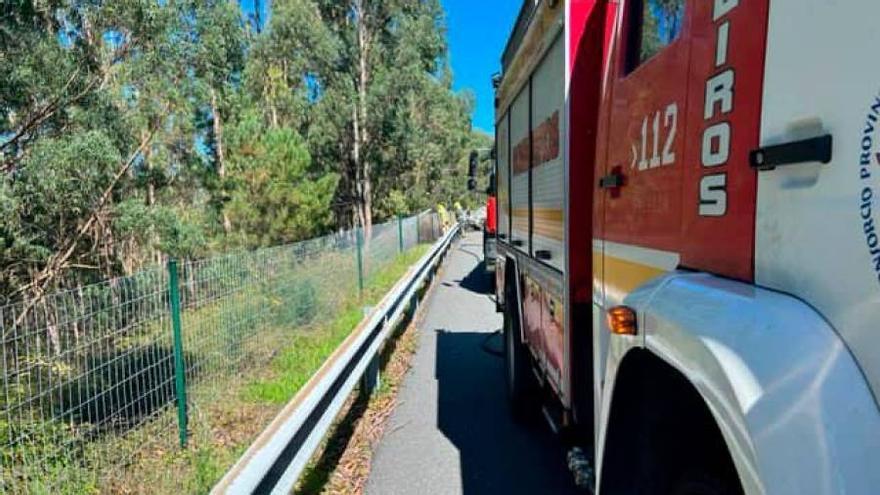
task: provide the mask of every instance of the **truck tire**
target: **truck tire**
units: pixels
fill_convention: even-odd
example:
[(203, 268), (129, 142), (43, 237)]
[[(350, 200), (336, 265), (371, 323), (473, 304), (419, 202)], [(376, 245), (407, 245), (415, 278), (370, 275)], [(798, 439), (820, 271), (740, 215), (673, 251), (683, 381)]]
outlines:
[(532, 370), (528, 350), (520, 338), (519, 307), (516, 297), (508, 288), (505, 299), (504, 324), (503, 328), (505, 348), (505, 375), (510, 405), (514, 416), (520, 419), (524, 419), (528, 416), (528, 412), (535, 409), (535, 397), (537, 397), (537, 386), (536, 379)]

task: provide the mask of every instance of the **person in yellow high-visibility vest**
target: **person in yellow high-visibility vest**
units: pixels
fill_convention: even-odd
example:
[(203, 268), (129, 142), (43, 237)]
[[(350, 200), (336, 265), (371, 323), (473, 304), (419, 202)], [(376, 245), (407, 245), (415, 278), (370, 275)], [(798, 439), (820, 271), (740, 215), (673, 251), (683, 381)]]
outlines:
[(465, 217), (465, 213), (463, 208), (460, 202), (456, 201), (453, 205), (454, 213), (455, 217), (454, 220), (462, 224), (464, 228)]
[(449, 215), (444, 205), (441, 203), (437, 205), (437, 212), (440, 220), (441, 226), (441, 235), (446, 233), (448, 229), (450, 224)]

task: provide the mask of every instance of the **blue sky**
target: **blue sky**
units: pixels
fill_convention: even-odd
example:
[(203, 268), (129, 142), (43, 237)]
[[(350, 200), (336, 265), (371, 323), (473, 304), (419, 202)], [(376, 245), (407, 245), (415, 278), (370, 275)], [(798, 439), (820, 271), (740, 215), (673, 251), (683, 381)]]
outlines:
[(491, 75), (500, 71), (501, 55), (522, 3), (522, 0), (442, 0), (442, 4), (447, 14), (447, 23), (451, 64), (454, 74), (454, 86), (456, 90), (470, 89), (476, 94), (477, 104), (473, 118), (474, 127), (494, 134), (494, 91), (491, 85)]
[(261, 24), (266, 25), (268, 21), (271, 11), (271, 6), (272, 0), (261, 0), (257, 3), (253, 0), (240, 0), (239, 2), (242, 8), (247, 15), (253, 15), (255, 9), (255, 5), (259, 3), (261, 12)]

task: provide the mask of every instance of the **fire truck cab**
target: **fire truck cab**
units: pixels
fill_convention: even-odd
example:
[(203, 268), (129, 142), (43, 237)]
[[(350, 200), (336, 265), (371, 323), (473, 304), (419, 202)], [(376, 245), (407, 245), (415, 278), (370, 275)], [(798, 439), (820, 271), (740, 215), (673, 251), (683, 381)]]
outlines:
[(686, 494), (871, 494), (880, 491), (880, 470), (872, 456), (880, 450), (880, 227), (875, 194), (880, 194), (880, 66), (873, 64), (880, 41), (880, 3), (872, 0), (789, 0), (526, 0), (502, 58), (503, 72), (496, 99), (497, 215), (496, 299), (504, 315), (506, 376), (511, 403), (517, 413), (550, 404), (559, 411), (558, 424), (592, 452), (598, 493)]

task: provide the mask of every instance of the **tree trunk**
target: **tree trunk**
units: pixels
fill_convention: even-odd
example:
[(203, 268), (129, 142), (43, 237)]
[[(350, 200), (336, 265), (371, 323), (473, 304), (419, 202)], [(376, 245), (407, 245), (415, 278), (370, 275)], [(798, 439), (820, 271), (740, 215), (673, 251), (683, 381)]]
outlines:
[(365, 228), (364, 208), (363, 210), (364, 199), (362, 186), (361, 167), (362, 160), (361, 153), (361, 130), (359, 112), (356, 105), (353, 111), (353, 132), (354, 136), (352, 149), (353, 179), (352, 184), (354, 191), (355, 227)]
[(261, 18), (262, 2), (259, 0), (254, 0), (253, 5), (254, 11), (255, 29), (258, 35), (262, 33), (262, 16)]
[[(153, 165), (151, 159), (151, 150), (149, 146), (144, 149), (142, 154), (144, 164), (148, 172), (147, 190), (146, 205), (151, 212), (156, 202), (156, 193), (152, 175)], [(161, 263), (161, 252), (155, 247), (159, 245), (159, 237), (154, 228), (150, 236), (150, 240), (152, 244), (148, 249), (153, 262), (158, 264)], [(142, 140), (148, 139), (149, 130), (143, 130), (141, 136)]]
[[(223, 140), (223, 126), (216, 89), (211, 87), (210, 93), (211, 97), (212, 122), (215, 146), (214, 155), (216, 171), (220, 180), (222, 188), (226, 176), (225, 159)], [(231, 221), (224, 207), (222, 210), (222, 220), (224, 231), (228, 235), (232, 229)]]
[(363, 227), (365, 242), (369, 242), (372, 232), (372, 223), (370, 169), (369, 161), (366, 155), (366, 148), (370, 138), (368, 128), (367, 88), (369, 81), (368, 65), (369, 51), (369, 28), (364, 7), (364, 0), (356, 0), (355, 5), (358, 17), (357, 29), (358, 49), (359, 58), (358, 63), (357, 105), (354, 124), (355, 130), (355, 163), (357, 178), (356, 182), (360, 221)]
[(364, 231), (365, 239), (371, 239), (372, 229), (372, 186), (368, 168), (364, 171), (363, 184), (363, 205), (362, 205), (364, 220)]

